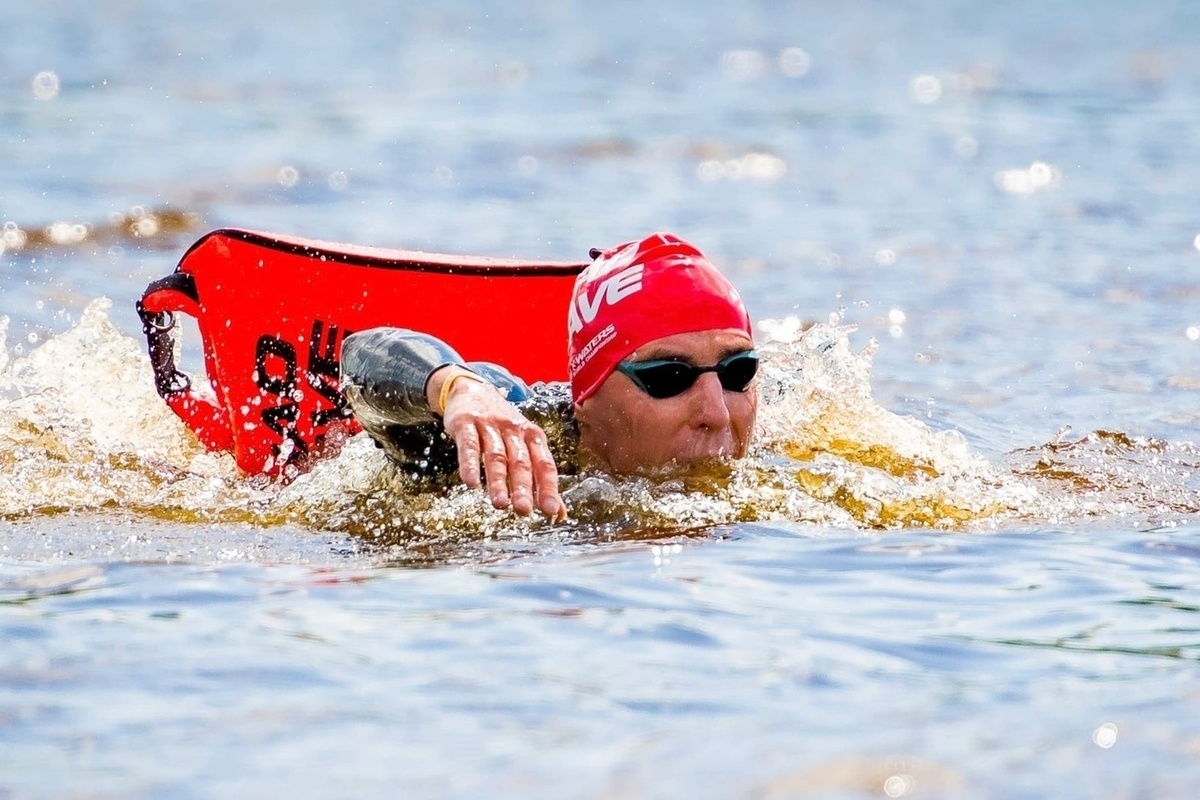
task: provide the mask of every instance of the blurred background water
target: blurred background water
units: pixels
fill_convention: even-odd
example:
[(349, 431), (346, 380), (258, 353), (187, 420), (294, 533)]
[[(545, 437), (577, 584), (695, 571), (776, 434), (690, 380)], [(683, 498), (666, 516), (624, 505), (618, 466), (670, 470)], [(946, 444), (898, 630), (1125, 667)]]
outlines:
[[(141, 337), (132, 302), (208, 228), (239, 226), (362, 244), (529, 258), (568, 258), (660, 228), (696, 240), (735, 279), (756, 319), (842, 317), (857, 348), (877, 339), (870, 389), (879, 406), (964, 440), (999, 469), (1048, 482), (1060, 503), (982, 527), (889, 530), (825, 521), (732, 522), (683, 534), (574, 538), (543, 532), (421, 557), (419, 542), (385, 553), (312, 514), (255, 515), (257, 484), (218, 483), (219, 519), (184, 515), (108, 478), (126, 462), (80, 456), (67, 414), (40, 410), (12, 425), (0, 466), (10, 496), (32, 464), (47, 501), (6, 500), (0, 576), (0, 796), (217, 796), (237, 794), (600, 797), (1190, 797), (1200, 773), (1197, 548), (1191, 537), (1200, 513), (1200, 218), (1200, 6), (1184, 2), (672, 2), (235, 3), (41, 0), (0, 10), (0, 314), (9, 317), (4, 361), (12, 365), (76, 330), (95, 297), (112, 298), (108, 318), (131, 347)], [(0, 415), (51, 395), (98, 392), (123, 342), (106, 340), (96, 364), (42, 373), (38, 391), (7, 388)], [(147, 486), (165, 468), (132, 454)], [(149, 425), (146, 438), (181, 437)], [(85, 436), (107, 435), (97, 417)]]

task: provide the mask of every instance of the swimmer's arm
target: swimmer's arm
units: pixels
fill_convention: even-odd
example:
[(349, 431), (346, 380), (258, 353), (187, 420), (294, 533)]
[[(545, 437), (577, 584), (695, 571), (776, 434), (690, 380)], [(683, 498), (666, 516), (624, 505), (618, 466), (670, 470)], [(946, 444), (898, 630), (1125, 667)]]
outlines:
[[(485, 470), (489, 497), (496, 508), (513, 507), (518, 513), (529, 514), (535, 507), (551, 517), (565, 517), (565, 509), (557, 488), (557, 469), (541, 428), (526, 420), (491, 381), (505, 384), (501, 390), (513, 394), (516, 380), (502, 370), (478, 368), (490, 381), (468, 368), (459, 354), (439, 339), (419, 332), (396, 328), (376, 328), (347, 336), (342, 346), (342, 388), (360, 425), (378, 442), (387, 442), (389, 429), (440, 422), (455, 442), (460, 476), (471, 488), (481, 486), (480, 463)], [(449, 382), (445, 399), (441, 394)]]

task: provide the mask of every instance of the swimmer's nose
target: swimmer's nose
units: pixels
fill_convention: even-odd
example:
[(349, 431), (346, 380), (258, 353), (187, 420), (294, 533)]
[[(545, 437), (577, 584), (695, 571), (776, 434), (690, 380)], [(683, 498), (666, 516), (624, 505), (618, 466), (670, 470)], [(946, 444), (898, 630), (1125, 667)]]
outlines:
[(726, 403), (726, 393), (717, 376), (713, 371), (701, 375), (689, 393), (694, 415), (693, 423), (695, 427), (722, 429), (729, 426), (731, 419), (730, 411)]

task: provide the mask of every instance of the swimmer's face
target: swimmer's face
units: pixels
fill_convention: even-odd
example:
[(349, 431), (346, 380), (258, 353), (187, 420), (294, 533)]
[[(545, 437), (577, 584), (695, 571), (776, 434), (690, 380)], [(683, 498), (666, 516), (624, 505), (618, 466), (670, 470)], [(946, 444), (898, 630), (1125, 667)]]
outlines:
[[(757, 411), (757, 393), (753, 382), (745, 392), (724, 390), (715, 372), (704, 372), (689, 389), (675, 396), (656, 400), (620, 371), (614, 371), (589, 398), (576, 406), (583, 450), (601, 467), (621, 474), (671, 464), (689, 464), (717, 458), (740, 458), (746, 456)], [(676, 360), (703, 367), (712, 366), (730, 356), (753, 348), (750, 336), (738, 330), (715, 330), (672, 335), (655, 340), (637, 349), (626, 361)]]

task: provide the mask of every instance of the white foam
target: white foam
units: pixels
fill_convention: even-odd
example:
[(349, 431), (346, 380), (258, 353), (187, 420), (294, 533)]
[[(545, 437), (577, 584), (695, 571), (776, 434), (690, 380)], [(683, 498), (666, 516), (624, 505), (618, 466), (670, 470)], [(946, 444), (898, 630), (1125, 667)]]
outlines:
[[(121, 334), (108, 320), (109, 300), (91, 302), (77, 325), (22, 357), (12, 357), (3, 345), (7, 320), (0, 319), (0, 497), (0, 516), (118, 507), (164, 519), (236, 521), (265, 526), (298, 523), (311, 528), (352, 534), (366, 541), (441, 552), (471, 552), (483, 542), (517, 546), (576, 538), (635, 538), (728, 523), (781, 520), (838, 527), (885, 528), (915, 526), (970, 528), (1024, 515), (1095, 514), (1102, 504), (1079, 493), (1049, 500), (1037, 475), (1022, 477), (979, 456), (956, 431), (934, 431), (922, 421), (887, 411), (872, 398), (870, 379), (874, 342), (855, 352), (849, 341), (854, 329), (831, 322), (804, 329), (788, 320), (765, 321), (757, 441), (750, 459), (690, 474), (619, 480), (598, 476), (562, 480), (572, 522), (559, 528), (492, 509), (482, 491), (465, 489), (453, 479), (436, 485), (400, 474), (363, 434), (350, 439), (339, 453), (287, 485), (239, 475), (230, 455), (207, 453), (155, 393), (152, 372), (141, 343)], [(1128, 494), (1104, 503), (1137, 509), (1143, 500)], [(1111, 457), (1103, 463), (1086, 467), (1100, 474), (1112, 468)], [(1195, 490), (1183, 484), (1180, 507)]]
[(148, 358), (135, 341), (122, 335), (108, 319), (109, 299), (97, 299), (88, 304), (78, 324), (60, 335), (50, 338), (25, 357), (6, 357), (0, 376), (0, 478), (0, 515), (36, 510), (93, 508), (107, 505), (201, 509), (238, 481), (231, 458), (209, 455), (156, 394)]

